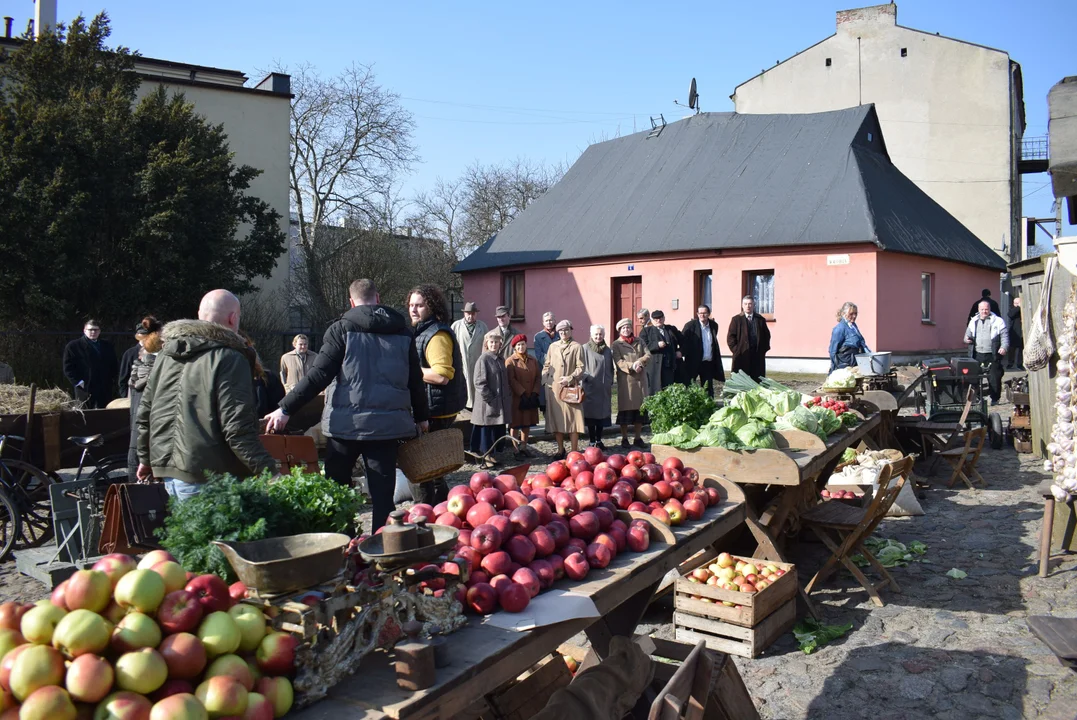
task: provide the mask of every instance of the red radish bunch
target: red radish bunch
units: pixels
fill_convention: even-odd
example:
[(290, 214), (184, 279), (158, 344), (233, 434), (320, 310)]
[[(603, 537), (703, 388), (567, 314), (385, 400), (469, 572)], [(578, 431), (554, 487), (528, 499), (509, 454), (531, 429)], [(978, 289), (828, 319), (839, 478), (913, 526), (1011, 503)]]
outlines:
[(845, 402), (822, 396), (816, 396), (805, 402), (805, 407), (819, 406), (833, 411), (836, 415), (840, 415), (845, 412), (849, 412), (849, 407)]

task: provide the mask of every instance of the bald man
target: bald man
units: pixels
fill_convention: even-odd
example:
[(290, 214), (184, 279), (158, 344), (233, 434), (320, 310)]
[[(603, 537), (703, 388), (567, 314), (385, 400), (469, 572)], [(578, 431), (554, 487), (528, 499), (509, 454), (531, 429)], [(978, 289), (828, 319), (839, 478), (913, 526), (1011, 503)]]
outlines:
[(168, 493), (181, 502), (199, 493), (206, 480), (206, 472), (246, 477), (267, 470), (276, 471), (277, 464), (260, 443), (253, 385), (254, 355), (238, 332), (240, 319), (240, 299), (226, 290), (214, 290), (202, 297), (197, 320), (178, 320), (165, 325), (161, 337), (164, 345), (154, 365), (137, 411), (139, 479), (155, 478), (163, 480)]

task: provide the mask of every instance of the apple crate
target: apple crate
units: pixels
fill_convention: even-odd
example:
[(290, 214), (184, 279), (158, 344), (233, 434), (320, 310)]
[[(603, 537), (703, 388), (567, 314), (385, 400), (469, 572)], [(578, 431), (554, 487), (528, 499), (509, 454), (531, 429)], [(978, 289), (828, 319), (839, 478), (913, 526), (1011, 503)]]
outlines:
[[(755, 657), (792, 626), (796, 618), (795, 601), (798, 587), (795, 566), (791, 564), (752, 558), (736, 558), (758, 566), (773, 565), (786, 573), (764, 589), (752, 594), (726, 590), (710, 585), (690, 581), (685, 577), (678, 578), (675, 585), (674, 620), (677, 639), (695, 642), (705, 638), (709, 648), (746, 657)], [(705, 568), (717, 559), (713, 557), (697, 565)], [(723, 605), (723, 601), (733, 603), (740, 607)]]

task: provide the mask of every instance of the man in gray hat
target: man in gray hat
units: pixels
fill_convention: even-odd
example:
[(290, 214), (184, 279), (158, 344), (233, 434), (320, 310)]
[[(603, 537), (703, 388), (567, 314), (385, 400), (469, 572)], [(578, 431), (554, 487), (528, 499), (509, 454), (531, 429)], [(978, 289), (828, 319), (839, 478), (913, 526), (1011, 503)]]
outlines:
[(467, 386), (467, 401), (466, 408), (470, 411), (473, 406), (473, 399), (475, 395), (474, 378), (474, 372), (476, 363), (483, 350), (483, 338), (489, 329), (485, 322), (478, 319), (479, 309), (475, 302), (469, 302), (464, 305), (463, 312), (463, 318), (454, 322), (451, 327), (459, 345), (464, 365), (463, 369)]
[(506, 306), (498, 306), (495, 310), (495, 315), (497, 322), (497, 330), (501, 333), (503, 345), (499, 354), (504, 360), (512, 355), (514, 351), (510, 343), (511, 339), (519, 333), (510, 323), (510, 309)]

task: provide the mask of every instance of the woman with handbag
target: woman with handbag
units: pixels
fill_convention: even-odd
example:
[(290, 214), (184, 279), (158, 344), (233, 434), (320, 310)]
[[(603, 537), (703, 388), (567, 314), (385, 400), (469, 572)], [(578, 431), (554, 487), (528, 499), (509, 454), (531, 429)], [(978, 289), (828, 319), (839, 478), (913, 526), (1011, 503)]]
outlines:
[(641, 449), (644, 445), (642, 438), (642, 423), (640, 409), (647, 392), (647, 367), (653, 357), (639, 338), (634, 336), (631, 319), (625, 318), (616, 323), (619, 336), (612, 346), (613, 361), (617, 369), (618, 395), (618, 410), (617, 421), (621, 431), (621, 447), (629, 448), (628, 433), (628, 425), (634, 425), (635, 437), (632, 444)]
[(505, 362), (508, 381), (511, 392), (511, 418), (508, 429), (520, 442), (517, 452), (517, 457), (535, 455), (527, 444), (531, 427), (539, 423), (539, 407), (540, 371), (536, 360), (527, 353), (527, 337), (522, 334), (516, 334), (511, 341), (514, 352)]
[(601, 442), (603, 430), (610, 425), (612, 385), (614, 376), (614, 367), (612, 351), (605, 341), (605, 328), (601, 325), (592, 325), (590, 329), (590, 341), (583, 346), (584, 374), (581, 379), (586, 397), (582, 404), (590, 445), (605, 450), (605, 445)]
[(511, 391), (509, 387), (505, 364), (500, 355), (502, 342), (500, 330), (496, 329), (488, 332), (484, 338), (484, 351), (477, 361), (474, 374), (475, 386), (475, 394), (471, 419), (473, 430), (470, 444), (472, 452), (479, 455), (485, 455), (504, 434), (511, 415)]
[(585, 426), (582, 405), (584, 393), (579, 381), (584, 371), (582, 346), (572, 340), (572, 323), (564, 319), (555, 326), (560, 339), (549, 347), (542, 373), (546, 396), (546, 431), (555, 434), (559, 452), (554, 459), (563, 459), (566, 455), (563, 435), (569, 434), (572, 451), (578, 451), (578, 438)]

